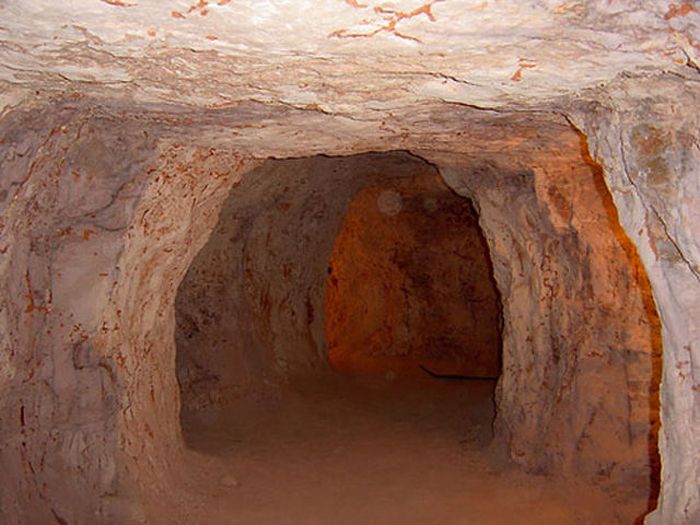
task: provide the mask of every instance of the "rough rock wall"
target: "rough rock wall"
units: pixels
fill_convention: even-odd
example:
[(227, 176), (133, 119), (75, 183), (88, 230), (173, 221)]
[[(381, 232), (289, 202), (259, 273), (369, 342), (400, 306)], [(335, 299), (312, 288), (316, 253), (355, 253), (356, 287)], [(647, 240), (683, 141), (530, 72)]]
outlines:
[(157, 133), (137, 119), (113, 118), (68, 105), (17, 113), (3, 120), (2, 193), (4, 198), (2, 263), (3, 303), (0, 325), (3, 333), (0, 462), (3, 472), (0, 513), (3, 523), (59, 523), (122, 522), (137, 513), (137, 499), (124, 499), (126, 492), (138, 493), (138, 484), (161, 477), (168, 455), (179, 450), (178, 407), (174, 374), (174, 346), (172, 342), (174, 294), (179, 278), (215, 220), (217, 203), (210, 195), (225, 196), (220, 187), (230, 185), (240, 164), (237, 157), (194, 148), (172, 147), (164, 151), (156, 141)]
[(469, 200), (457, 195), (446, 186), (433, 166), (425, 165), (421, 171), (413, 170), (411, 176), (375, 183), (358, 192), (350, 205), (335, 243), (330, 262), (324, 309), (329, 363), (337, 370), (349, 373), (397, 373), (401, 375), (423, 375), (421, 365), (437, 373), (492, 377), (498, 377), (500, 355), (499, 302), (486, 245), (478, 225), (478, 218)]
[(536, 152), (531, 158), (500, 165), (477, 159), (438, 159), (448, 182), (475, 201), (491, 252), (504, 307), (503, 372), (497, 391), (497, 432), (507, 440), (513, 459), (536, 471), (564, 470), (604, 480), (610, 479), (653, 490), (650, 474), (659, 467), (654, 448), (656, 425), (653, 401), (659, 376), (659, 346), (655, 340), (656, 321), (652, 310), (647, 309), (643, 274), (633, 252), (629, 252), (610, 211), (601, 176), (582, 155), (581, 138), (573, 131), (563, 129), (557, 141)]
[(231, 185), (256, 164), (234, 152), (164, 143), (160, 156), (129, 227), (123, 237), (123, 247), (115, 264), (119, 274), (103, 314), (99, 335), (95, 337), (95, 344), (113, 367), (123, 393), (120, 402), (121, 409), (117, 422), (119, 475), (126, 480), (120, 485), (121, 495), (130, 494), (124, 514), (137, 519), (144, 515), (139, 504), (156, 499), (172, 503), (178, 500), (176, 473), (184, 461), (178, 416), (180, 407), (175, 367), (175, 298), (178, 286), (192, 260), (216, 224), (219, 209)]
[(654, 524), (693, 523), (700, 521), (700, 323), (700, 127), (700, 117), (696, 109), (700, 104), (700, 83), (670, 77), (640, 82), (623, 79), (604, 95), (591, 95), (596, 102), (577, 107), (572, 113), (574, 119), (588, 135), (592, 150), (602, 165), (623, 226), (638, 249), (651, 282), (662, 323), (664, 347), (660, 444), (663, 466), (662, 490), (659, 508), (647, 521)]
[[(0, 19), (5, 20), (2, 39), (8, 42), (0, 51), (0, 81), (56, 93), (73, 87), (93, 96), (207, 108), (226, 107), (247, 99), (335, 114), (361, 122), (383, 122), (391, 113), (428, 102), (452, 101), (494, 109), (536, 109), (587, 87), (605, 85), (621, 73), (682, 72), (700, 64), (700, 11), (692, 0), (631, 0), (599, 1), (526, 0), (515, 2), (444, 0), (282, 0), (261, 3), (249, 0), (106, 0), (53, 2), (48, 0), (10, 0), (0, 6)], [(403, 126), (390, 126), (398, 133)]]
[(118, 447), (117, 420), (121, 391), (110, 363), (103, 362), (91, 339), (103, 329), (100, 316), (117, 278), (114, 266), (121, 250), (121, 237), (129, 222), (145, 182), (147, 169), (156, 154), (153, 140), (133, 122), (122, 121), (117, 131), (114, 121), (68, 105), (33, 111), (20, 111), (3, 120), (2, 173), (3, 218), (2, 223), (2, 306), (0, 316), (2, 339), (0, 391), (0, 470), (3, 474), (0, 492), (0, 522), (17, 523), (81, 522), (87, 512), (100, 512), (99, 496), (115, 493), (117, 469), (114, 453)]

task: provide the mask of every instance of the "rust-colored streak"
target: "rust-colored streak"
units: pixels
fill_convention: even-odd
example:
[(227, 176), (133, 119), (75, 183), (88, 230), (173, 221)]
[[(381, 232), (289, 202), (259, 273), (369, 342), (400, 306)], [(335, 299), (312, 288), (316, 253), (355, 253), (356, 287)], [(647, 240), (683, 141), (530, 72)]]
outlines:
[(25, 271), (25, 282), (27, 290), (26, 296), (27, 300), (27, 305), (24, 313), (31, 313), (35, 311), (45, 314), (48, 314), (48, 308), (44, 306), (37, 305), (34, 300), (33, 290), (30, 276), (29, 271)]
[(99, 0), (109, 5), (121, 7), (132, 7), (137, 5), (138, 4), (132, 3), (128, 3), (121, 0)]
[(218, 40), (218, 37), (214, 35), (208, 35), (205, 37), (209, 40), (213, 41)]
[(188, 14), (193, 12), (196, 10), (201, 10), (205, 9), (208, 5), (208, 1), (206, 0), (199, 0), (199, 1), (193, 4), (188, 8), (187, 12)]
[(82, 233), (82, 236), (83, 240), (89, 240), (90, 236), (95, 233), (95, 231), (90, 229), (84, 229)]
[(366, 4), (361, 4), (355, 0), (344, 0), (346, 4), (347, 4), (354, 8), (360, 9), (368, 7)]
[(522, 81), (522, 74), (525, 69), (531, 69), (537, 66), (535, 63), (524, 59), (521, 59), (519, 63), (519, 67), (510, 78), (514, 81)]
[[(201, 16), (206, 16), (210, 13), (209, 6), (209, 0), (199, 0), (196, 2), (191, 4), (184, 13), (176, 11), (171, 11), (171, 16), (178, 18), (186, 18), (189, 14), (197, 13)], [(217, 5), (222, 6), (229, 4), (232, 0), (218, 0)]]
[[(381, 16), (385, 22), (385, 24), (376, 29), (366, 32), (351, 32), (347, 29), (339, 29), (329, 34), (329, 38), (370, 38), (382, 32), (387, 32), (399, 38), (416, 42), (421, 43), (421, 40), (416, 37), (398, 31), (398, 24), (402, 21), (424, 15), (432, 22), (437, 21), (432, 11), (433, 4), (445, 0), (434, 0), (433, 2), (427, 3), (409, 12), (398, 11), (387, 7), (377, 6), (373, 8), (373, 12)], [(356, 8), (363, 8), (368, 6), (356, 3), (356, 0), (344, 0), (350, 5)]]
[(400, 20), (413, 18), (422, 14), (424, 14), (432, 21), (436, 20), (432, 12), (432, 7), (433, 3), (425, 4), (420, 7), (413, 10), (407, 13), (406, 12), (396, 11), (392, 9), (384, 8), (380, 6), (379, 7), (375, 7), (374, 11), (377, 13), (386, 14), (390, 14), (396, 17), (397, 21)]
[(415, 37), (401, 33), (398, 32), (394, 30), (393, 33), (395, 36), (400, 38), (413, 41), (418, 43), (422, 43), (423, 42), (419, 39)]
[(198, 2), (194, 3), (190, 6), (186, 12), (188, 14), (192, 13), (197, 12), (202, 16), (206, 16), (209, 12), (208, 7), (209, 3), (208, 0), (198, 0)]
[(667, 13), (663, 16), (664, 20), (669, 20), (678, 17), (682, 17), (694, 12), (698, 12), (695, 6), (688, 2), (680, 2), (678, 3), (671, 3), (669, 4)]

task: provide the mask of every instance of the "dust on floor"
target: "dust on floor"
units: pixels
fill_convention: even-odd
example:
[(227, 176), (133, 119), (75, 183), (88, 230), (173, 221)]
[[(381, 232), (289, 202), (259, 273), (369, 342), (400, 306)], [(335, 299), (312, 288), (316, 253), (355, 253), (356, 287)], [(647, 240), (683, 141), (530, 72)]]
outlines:
[(202, 457), (201, 468), (190, 476), (189, 504), (168, 519), (170, 523), (241, 525), (329, 524), (342, 525), (450, 525), (504, 525), (633, 524), (646, 509), (647, 501), (574, 480), (527, 474), (507, 461), (503, 452), (491, 441), (491, 421), (493, 417), (493, 382), (452, 381), (428, 379), (420, 381), (381, 381), (338, 378), (291, 389), (284, 396), (263, 400), (243, 399), (224, 413), (200, 413), (183, 418), (184, 436), (195, 457)]

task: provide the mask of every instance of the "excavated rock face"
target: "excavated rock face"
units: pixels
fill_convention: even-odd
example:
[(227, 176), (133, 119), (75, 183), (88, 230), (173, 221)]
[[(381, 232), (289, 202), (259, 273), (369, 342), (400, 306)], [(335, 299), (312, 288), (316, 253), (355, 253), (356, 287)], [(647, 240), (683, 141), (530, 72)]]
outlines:
[(500, 358), (499, 299), (493, 277), (486, 244), (478, 226), (478, 218), (469, 200), (455, 194), (446, 187), (433, 166), (409, 165), (403, 168), (405, 175), (374, 182), (356, 194), (349, 206), (330, 258), (324, 310), (329, 363), (336, 369), (348, 373), (380, 373), (392, 375), (423, 375), (422, 367), (439, 374), (497, 378)]
[(660, 349), (658, 322), (648, 284), (634, 249), (621, 230), (599, 170), (586, 155), (582, 138), (572, 130), (563, 130), (545, 154), (539, 153), (510, 165), (462, 159), (443, 159), (445, 177), (460, 192), (471, 196), (478, 206), (495, 265), (495, 274), (504, 302), (504, 373), (498, 387), (497, 402), (501, 410), (497, 423), (509, 441), (512, 456), (534, 470), (572, 469), (587, 476), (642, 482), (659, 460), (649, 446), (656, 439), (658, 405), (654, 407), (660, 375)]
[[(658, 507), (647, 523), (697, 523), (700, 519), (700, 372), (699, 115), (698, 66), (700, 13), (693, 2), (394, 2), (176, 2), (96, 0), (88, 3), (7, 2), (1, 7), (0, 234), (0, 521), (11, 523), (157, 522), (150, 505), (184, 505), (183, 466), (193, 459), (182, 445), (178, 416), (181, 400), (192, 410), (224, 398), (253, 374), (283, 380), (298, 370), (324, 368), (322, 303), (329, 256), (351, 198), (368, 184), (355, 156), (342, 161), (342, 185), (317, 156), (405, 150), (435, 165), (448, 185), (473, 201), (488, 246), (503, 307), (503, 368), (497, 391), (497, 435), (517, 462), (532, 470), (614, 479), (653, 492), (659, 375), (661, 397), (659, 443), (662, 471)], [(229, 282), (246, 289), (249, 304), (215, 298), (230, 312), (246, 312), (229, 329), (268, 353), (225, 362), (221, 382), (197, 389), (197, 358), (205, 371), (221, 356), (190, 351), (207, 313), (202, 304)], [(313, 238), (313, 266), (303, 268), (289, 245)], [(197, 260), (231, 261), (230, 273), (209, 272)], [(290, 285), (293, 280), (312, 290), (311, 298)], [(234, 333), (219, 331), (219, 343)], [(382, 160), (391, 165), (404, 153)]]

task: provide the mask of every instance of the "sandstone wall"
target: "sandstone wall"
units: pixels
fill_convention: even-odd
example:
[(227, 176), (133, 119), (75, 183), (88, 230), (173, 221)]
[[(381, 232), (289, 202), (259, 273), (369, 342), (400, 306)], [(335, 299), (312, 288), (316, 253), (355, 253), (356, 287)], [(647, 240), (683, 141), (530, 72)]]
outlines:
[(659, 471), (655, 443), (658, 407), (655, 403), (660, 369), (660, 345), (658, 339), (658, 323), (638, 257), (620, 229), (599, 169), (587, 160), (581, 137), (564, 129), (557, 139), (527, 158), (513, 159), (509, 165), (475, 159), (436, 158), (448, 182), (475, 201), (495, 266), (495, 276), (504, 305), (503, 372), (497, 391), (497, 430), (509, 444), (512, 457), (534, 471), (571, 470), (588, 477), (621, 481), (635, 479), (637, 485), (653, 490), (650, 472)]
[(174, 295), (180, 277), (216, 219), (217, 199), (222, 199), (241, 165), (238, 157), (196, 148), (159, 145), (157, 125), (144, 127), (136, 118), (116, 118), (66, 103), (43, 110), (20, 111), (3, 120), (2, 193), (4, 200), (2, 231), (2, 313), (0, 321), (3, 336), (0, 426), (0, 462), (3, 480), (0, 495), (0, 515), (4, 523), (65, 523), (118, 522), (139, 514), (139, 488), (165, 476), (163, 470), (179, 450), (178, 401), (174, 371)]
[(663, 337), (663, 377), (661, 387), (661, 418), (660, 447), (663, 464), (662, 490), (659, 510), (648, 519), (648, 524), (695, 523), (700, 519), (700, 326), (700, 152), (699, 142), (700, 117), (694, 109), (700, 102), (697, 80), (687, 84), (678, 78), (670, 77), (636, 82), (625, 78), (611, 88), (606, 96), (590, 95), (598, 102), (581, 105), (571, 112), (575, 120), (588, 135), (595, 156), (601, 163), (623, 226), (637, 248), (649, 276), (661, 320)]
[(143, 190), (148, 168), (156, 155), (154, 141), (131, 122), (123, 121), (117, 131), (112, 121), (68, 104), (43, 110), (18, 111), (2, 121), (2, 193), (3, 197), (0, 328), (2, 335), (0, 394), (0, 469), (1, 473), (0, 514), (4, 523), (78, 522), (102, 507), (98, 496), (114, 494), (117, 481), (116, 451), (118, 447), (117, 416), (121, 406), (122, 389), (111, 361), (102, 361), (90, 338), (102, 329), (102, 314), (116, 280), (115, 265), (121, 250), (121, 239)]
[(410, 176), (386, 179), (362, 189), (351, 202), (336, 240), (329, 264), (325, 307), (329, 362), (335, 369), (348, 373), (392, 373), (402, 375), (425, 375), (419, 367), (424, 366), (436, 373), (486, 377), (497, 377), (500, 371), (500, 309), (487, 248), (477, 222), (478, 218), (469, 200), (453, 193), (440, 178), (434, 167), (426, 165), (420, 171), (413, 169)]

